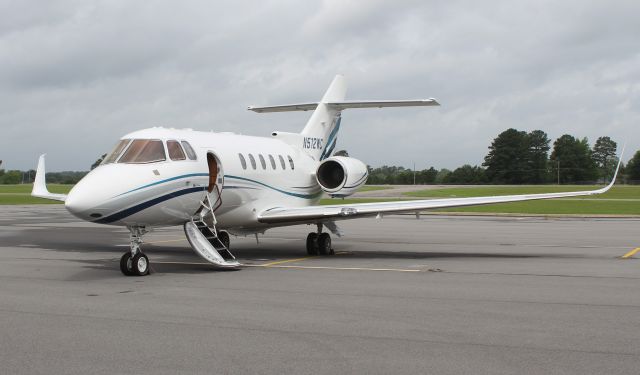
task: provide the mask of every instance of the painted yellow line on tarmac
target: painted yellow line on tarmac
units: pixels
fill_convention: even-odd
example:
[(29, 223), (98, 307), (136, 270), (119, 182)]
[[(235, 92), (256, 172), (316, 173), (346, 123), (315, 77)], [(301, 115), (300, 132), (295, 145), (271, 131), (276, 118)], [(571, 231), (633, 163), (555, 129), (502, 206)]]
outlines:
[(281, 264), (293, 262), (306, 260), (308, 259), (317, 258), (317, 256), (307, 256), (309, 257), (304, 257), (300, 258), (278, 261), (267, 263), (265, 264), (255, 265), (253, 266), (270, 267)]
[(637, 253), (640, 252), (640, 247), (639, 247), (632, 250), (621, 257), (623, 259), (628, 259), (630, 258)]

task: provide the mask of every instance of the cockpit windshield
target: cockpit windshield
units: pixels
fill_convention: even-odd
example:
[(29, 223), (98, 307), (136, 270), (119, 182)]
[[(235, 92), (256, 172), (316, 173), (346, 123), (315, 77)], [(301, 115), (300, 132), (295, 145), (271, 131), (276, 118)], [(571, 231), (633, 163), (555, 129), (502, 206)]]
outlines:
[(130, 139), (124, 139), (119, 141), (113, 149), (103, 160), (101, 164), (105, 164), (114, 163), (128, 144), (130, 141)]
[(151, 140), (140, 139), (136, 140), (133, 140), (122, 157), (118, 161), (118, 163), (149, 163), (162, 161), (166, 160), (166, 156), (164, 146), (162, 140)]

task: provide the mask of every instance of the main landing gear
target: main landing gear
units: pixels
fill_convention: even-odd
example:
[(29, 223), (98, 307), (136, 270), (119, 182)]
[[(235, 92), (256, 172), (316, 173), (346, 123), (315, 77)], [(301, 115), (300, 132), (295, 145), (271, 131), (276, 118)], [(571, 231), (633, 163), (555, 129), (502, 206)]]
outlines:
[(331, 239), (330, 234), (322, 231), (322, 224), (318, 224), (318, 231), (309, 233), (307, 237), (306, 244), (307, 253), (312, 256), (319, 255), (334, 255), (334, 251), (331, 245)]
[(150, 265), (148, 257), (141, 251), (140, 246), (142, 243), (142, 236), (148, 232), (144, 227), (133, 226), (128, 228), (130, 232), (130, 251), (122, 255), (120, 262), (120, 268), (123, 274), (127, 276), (144, 276), (149, 274)]

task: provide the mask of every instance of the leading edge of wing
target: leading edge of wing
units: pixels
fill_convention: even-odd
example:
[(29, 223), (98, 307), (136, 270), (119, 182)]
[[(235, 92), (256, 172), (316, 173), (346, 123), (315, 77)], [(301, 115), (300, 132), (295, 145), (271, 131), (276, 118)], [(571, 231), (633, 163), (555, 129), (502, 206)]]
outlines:
[(602, 194), (607, 191), (614, 185), (620, 166), (624, 150), (624, 146), (616, 171), (610, 183), (606, 186), (597, 190), (532, 194), (479, 197), (400, 201), (318, 206), (314, 206), (294, 208), (275, 208), (262, 212), (258, 217), (258, 222), (267, 223), (305, 222), (323, 220), (343, 220), (380, 214), (411, 212), (430, 209), (456, 207), (535, 200)]

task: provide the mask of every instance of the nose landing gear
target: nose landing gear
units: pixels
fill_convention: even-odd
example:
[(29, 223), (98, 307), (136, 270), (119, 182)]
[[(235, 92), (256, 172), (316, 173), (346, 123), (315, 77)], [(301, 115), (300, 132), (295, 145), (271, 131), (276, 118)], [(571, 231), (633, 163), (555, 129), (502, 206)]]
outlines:
[(142, 252), (140, 246), (142, 243), (142, 236), (148, 232), (144, 227), (133, 226), (128, 228), (130, 232), (130, 251), (122, 255), (120, 262), (120, 268), (122, 273), (127, 276), (144, 276), (149, 274), (150, 265), (148, 257)]

